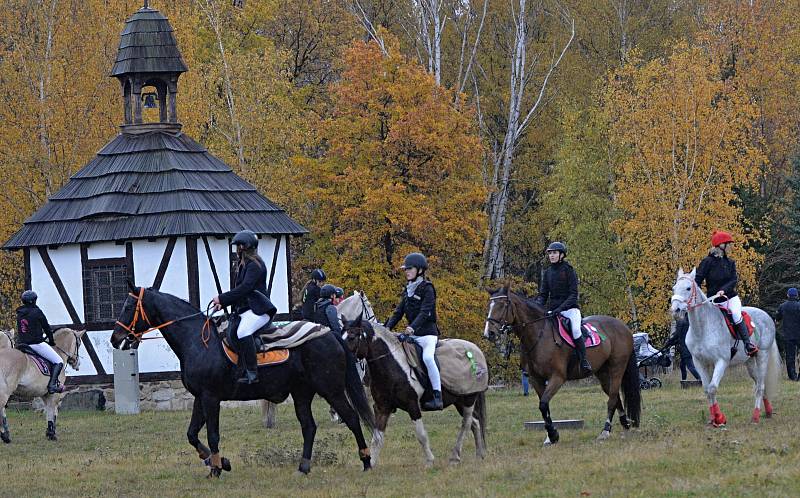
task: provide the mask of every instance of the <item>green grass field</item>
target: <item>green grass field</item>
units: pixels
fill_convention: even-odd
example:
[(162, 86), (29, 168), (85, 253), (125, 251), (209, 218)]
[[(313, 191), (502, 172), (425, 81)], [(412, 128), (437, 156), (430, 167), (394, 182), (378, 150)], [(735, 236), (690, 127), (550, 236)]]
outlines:
[(424, 469), (421, 451), (406, 413), (396, 413), (391, 420), (379, 468), (361, 473), (354, 440), (344, 426), (330, 423), (324, 402), (314, 403), (318, 426), (314, 466), (309, 476), (294, 475), (301, 447), (300, 429), (290, 405), (279, 406), (278, 429), (266, 430), (261, 426), (259, 409), (230, 409), (222, 412), (222, 454), (230, 458), (234, 469), (220, 480), (206, 480), (207, 471), (184, 438), (189, 412), (149, 412), (136, 417), (97, 412), (65, 412), (59, 419), (59, 442), (49, 442), (44, 439), (45, 423), (40, 413), (9, 411), (13, 444), (0, 446), (0, 496), (29, 496), (316, 496), (455, 496), (797, 496), (800, 492), (800, 443), (797, 436), (800, 406), (800, 383), (782, 382), (780, 399), (775, 402), (776, 416), (751, 426), (751, 382), (735, 370), (722, 382), (721, 406), (730, 420), (726, 430), (705, 427), (707, 412), (701, 390), (681, 390), (675, 377), (668, 378), (663, 389), (643, 392), (643, 426), (624, 437), (617, 423), (609, 441), (595, 442), (605, 416), (605, 400), (597, 385), (567, 385), (551, 404), (554, 418), (585, 418), (586, 429), (561, 432), (561, 441), (556, 447), (542, 448), (544, 433), (524, 430), (523, 421), (536, 419), (536, 396), (525, 398), (517, 391), (493, 391), (488, 395), (489, 451), (486, 461), (476, 461), (472, 439), (466, 441), (461, 465), (449, 466), (447, 461), (457, 432), (458, 418), (454, 409), (424, 416), (437, 460), (432, 469)]

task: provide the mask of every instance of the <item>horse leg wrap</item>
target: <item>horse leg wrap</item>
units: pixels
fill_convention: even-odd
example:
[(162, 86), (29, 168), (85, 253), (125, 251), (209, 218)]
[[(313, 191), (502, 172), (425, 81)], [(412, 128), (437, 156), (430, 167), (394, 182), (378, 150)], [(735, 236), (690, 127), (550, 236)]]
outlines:
[(771, 418), (773, 414), (773, 408), (771, 404), (767, 398), (766, 397), (762, 399), (764, 404), (765, 410), (765, 414), (766, 418)]
[(604, 431), (611, 432), (612, 427), (610, 421), (606, 421), (604, 427)]
[(721, 411), (719, 407), (718, 403), (714, 403), (710, 408), (712, 416), (712, 420), (711, 421), (713, 426), (718, 427), (722, 425), (725, 425), (727, 421), (725, 415)]
[(753, 423), (758, 423), (760, 422), (761, 412), (760, 408), (754, 408), (751, 421)]
[(7, 417), (4, 416), (2, 419), (2, 433), (0, 433), (0, 438), (4, 443), (8, 444), (11, 442), (9, 426), (8, 425)]
[(48, 421), (46, 435), (47, 438), (52, 441), (56, 441), (57, 439), (55, 426), (55, 422), (53, 421)]
[(363, 470), (366, 471), (371, 468), (371, 461), (370, 450), (367, 446), (367, 448), (359, 449), (359, 457), (362, 462), (363, 466)]
[(631, 426), (629, 419), (628, 419), (626, 414), (622, 414), (619, 418), (621, 424), (625, 430), (630, 430)]

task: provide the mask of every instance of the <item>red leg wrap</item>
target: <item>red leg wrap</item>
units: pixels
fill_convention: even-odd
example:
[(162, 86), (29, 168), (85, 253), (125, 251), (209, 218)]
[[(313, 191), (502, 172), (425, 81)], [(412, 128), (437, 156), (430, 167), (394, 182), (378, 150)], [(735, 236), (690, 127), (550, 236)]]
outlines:
[(767, 398), (763, 398), (763, 401), (765, 409), (765, 415), (767, 418), (771, 418), (773, 414), (773, 408), (771, 404)]
[(751, 421), (753, 422), (751, 423), (759, 423), (760, 421), (761, 412), (760, 408), (754, 408)]

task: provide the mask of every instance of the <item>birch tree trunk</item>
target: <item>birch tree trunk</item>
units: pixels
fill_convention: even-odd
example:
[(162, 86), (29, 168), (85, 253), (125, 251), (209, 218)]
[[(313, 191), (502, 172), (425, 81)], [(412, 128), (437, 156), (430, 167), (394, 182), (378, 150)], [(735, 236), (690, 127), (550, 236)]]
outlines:
[[(494, 185), (490, 185), (494, 190), (487, 208), (489, 216), (489, 225), (484, 246), (484, 263), (483, 280), (501, 279), (504, 275), (504, 250), (502, 237), (507, 217), (511, 179), (513, 175), (515, 154), (520, 141), (541, 104), (551, 76), (560, 63), (575, 37), (575, 24), (567, 10), (556, 4), (557, 15), (569, 31), (569, 36), (559, 51), (555, 44), (550, 62), (546, 64), (540, 63), (543, 54), (537, 53), (529, 56), (528, 49), (531, 39), (527, 0), (517, 0), (517, 9), (512, 14), (515, 27), (514, 42), (510, 51), (510, 69), (507, 123), (505, 127), (502, 147), (499, 154), (494, 154), (495, 169), (500, 172), (498, 180)], [(532, 82), (537, 66), (543, 66), (543, 75), (537, 86), (535, 99), (528, 104)]]

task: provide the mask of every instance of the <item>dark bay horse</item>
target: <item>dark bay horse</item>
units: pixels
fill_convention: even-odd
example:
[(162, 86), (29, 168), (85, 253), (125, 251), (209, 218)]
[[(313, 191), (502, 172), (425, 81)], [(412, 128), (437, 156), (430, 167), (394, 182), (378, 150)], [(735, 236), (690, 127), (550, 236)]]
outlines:
[[(378, 323), (359, 319), (351, 322), (344, 319), (344, 327), (347, 345), (359, 359), (366, 359), (370, 376), (370, 388), (375, 405), (376, 427), (373, 432), (372, 453), (373, 462), (377, 463), (389, 418), (398, 408), (408, 413), (414, 425), (416, 437), (423, 449), (426, 467), (432, 466), (434, 458), (422, 420), (420, 399), (423, 394), (423, 388), (410, 367), (402, 346), (396, 335)], [(488, 387), (488, 371), (481, 382), (473, 382), (466, 374), (461, 385), (463, 394), (452, 393), (443, 385), (442, 393), (444, 406), (454, 405), (463, 419), (449, 462), (457, 465), (461, 460), (461, 453), (465, 434), (471, 429), (475, 441), (477, 458), (483, 459), (486, 453), (485, 432), (487, 422), (485, 392)], [(475, 354), (477, 362), (485, 368), (485, 358), (478, 347), (466, 341), (459, 341)], [(440, 347), (445, 348), (444, 343), (440, 342)]]
[[(221, 340), (216, 333), (204, 329), (205, 316), (189, 303), (177, 297), (151, 289), (131, 287), (131, 292), (126, 300), (111, 338), (112, 345), (117, 349), (141, 341), (142, 335), (157, 328), (180, 361), (182, 383), (195, 398), (187, 438), (203, 460), (210, 457), (211, 467), (210, 477), (219, 477), (224, 464), (219, 452), (219, 422), (220, 402), (224, 400), (268, 400), (277, 404), (292, 395), (297, 417), (301, 425), (304, 442), (299, 472), (309, 473), (316, 426), (312, 413), (312, 400), (316, 394), (321, 395), (339, 414), (356, 439), (364, 470), (371, 468), (370, 454), (358, 419), (363, 420), (372, 431), (375, 421), (356, 369), (354, 357), (331, 332), (312, 339), (291, 350), (288, 362), (277, 365), (258, 368), (259, 382), (251, 385), (236, 383), (236, 366), (228, 360), (223, 351)], [(207, 428), (208, 447), (204, 446), (198, 436), (204, 424)], [(226, 471), (230, 462), (225, 459)]]
[[(547, 316), (545, 308), (505, 287), (490, 293), (489, 306), (484, 335), (488, 339), (493, 341), (512, 331), (521, 339), (521, 359), (540, 400), (539, 406), (548, 436), (544, 445), (557, 443), (559, 435), (552, 422), (549, 405), (550, 401), (566, 381), (587, 377), (582, 375), (572, 353), (572, 348), (560, 340), (555, 319)], [(597, 315), (584, 318), (583, 322), (591, 322), (604, 338), (600, 345), (587, 349), (587, 357), (608, 399), (605, 425), (598, 439), (605, 439), (609, 437), (615, 410), (619, 412), (620, 423), (625, 430), (639, 425), (641, 413), (641, 403), (638, 371), (633, 350), (632, 332), (621, 320), (608, 316)], [(625, 400), (624, 409), (620, 394), (621, 387)]]

